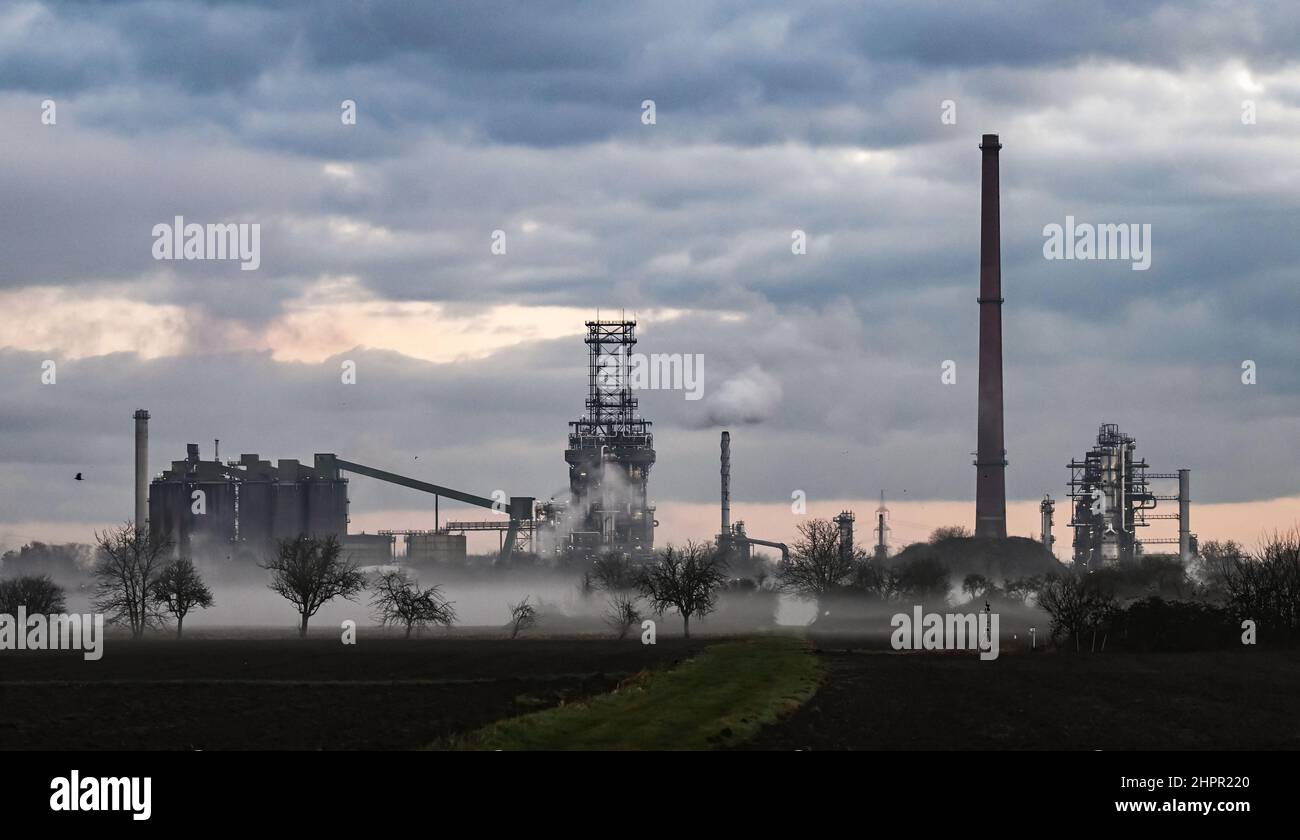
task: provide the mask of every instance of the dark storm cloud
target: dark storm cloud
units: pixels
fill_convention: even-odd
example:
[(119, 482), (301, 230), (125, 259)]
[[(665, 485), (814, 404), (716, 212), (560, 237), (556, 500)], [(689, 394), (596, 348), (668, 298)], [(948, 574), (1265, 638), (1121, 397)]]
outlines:
[[(881, 2), (869, 4), (749, 2), (681, 2), (648, 4), (533, 3), (415, 4), (401, 2), (285, 3), (18, 3), (11, 9), (0, 80), (6, 89), (69, 96), (123, 86), (152, 91), (146, 99), (100, 115), (108, 123), (126, 129), (130, 116), (217, 123), (251, 140), (320, 151), (332, 144), (309, 125), (268, 127), (286, 112), (300, 115), (338, 102), (340, 88), (365, 104), (367, 116), (390, 128), (417, 125), (452, 127), (500, 142), (550, 146), (633, 135), (639, 128), (636, 108), (643, 97), (653, 98), (691, 134), (742, 143), (766, 143), (796, 135), (810, 141), (895, 144), (917, 139), (916, 129), (900, 135), (896, 119), (879, 120), (893, 92), (930, 74), (986, 68), (1028, 69), (1068, 66), (1094, 58), (1173, 68), (1243, 56), (1261, 68), (1288, 61), (1300, 31), (1286, 3), (1259, 3), (1244, 8), (1217, 3), (1022, 3)], [(168, 89), (178, 91), (204, 107), (185, 110), (166, 109)], [(827, 119), (829, 108), (849, 109), (850, 116)], [(250, 109), (265, 118), (259, 123), (247, 119)]]

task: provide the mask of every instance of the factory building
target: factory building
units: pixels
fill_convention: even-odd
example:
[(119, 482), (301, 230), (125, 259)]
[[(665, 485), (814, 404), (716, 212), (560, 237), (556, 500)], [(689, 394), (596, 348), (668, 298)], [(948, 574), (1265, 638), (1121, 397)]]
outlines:
[(404, 531), (405, 551), (405, 564), (416, 567), (431, 565), (464, 564), (467, 557), (467, 537), (465, 533), (449, 533), (443, 530)]
[(395, 536), (382, 532), (374, 534), (363, 532), (340, 536), (344, 556), (359, 566), (385, 566), (394, 563), (394, 554)]
[[(256, 454), (242, 454), (238, 460), (222, 462), (215, 441), (213, 460), (202, 460), (198, 444), (188, 444), (186, 457), (148, 482), (148, 411), (135, 411), (136, 470), (135, 491), (137, 528), (147, 528), (157, 538), (171, 541), (174, 553), (191, 558), (201, 553), (255, 563), (266, 560), (276, 549), (276, 542), (301, 536), (337, 537), (348, 559), (360, 566), (385, 566), (396, 561), (396, 535), (405, 535), (405, 559), (408, 564), (463, 563), (466, 557), (466, 530), (499, 530), (501, 534), (500, 559), (508, 559), (518, 543), (532, 536), (535, 502), (532, 497), (509, 497), (509, 503), (438, 485), (339, 458), (333, 453), (317, 453), (310, 467), (294, 459), (263, 460)], [(434, 524), (438, 524), (438, 501), (443, 498), (492, 510), (504, 518), (488, 522), (453, 522), (434, 530), (348, 534), (348, 480), (342, 473), (349, 472), (434, 495)]]
[[(1074, 530), (1073, 561), (1076, 566), (1092, 570), (1106, 565), (1134, 560), (1145, 552), (1144, 546), (1159, 544), (1178, 544), (1180, 558), (1186, 561), (1196, 552), (1195, 538), (1190, 531), (1190, 470), (1181, 469), (1174, 473), (1148, 473), (1149, 464), (1136, 456), (1136, 439), (1120, 431), (1116, 424), (1103, 424), (1099, 429), (1095, 444), (1081, 460), (1073, 460), (1068, 466), (1071, 476), (1069, 483), (1073, 514), (1070, 525)], [(1147, 527), (1155, 520), (1169, 520), (1178, 522), (1178, 538), (1142, 538), (1139, 529)], [(1151, 491), (1152, 480), (1177, 480), (1178, 494), (1158, 494)], [(1044, 501), (1044, 540), (1050, 539), (1050, 502)], [(1176, 511), (1166, 512), (1159, 508), (1160, 501), (1177, 503)]]
[(182, 556), (191, 556), (201, 545), (227, 554), (263, 557), (274, 550), (274, 540), (294, 538), (301, 534), (323, 537), (333, 535), (342, 540), (347, 533), (348, 511), (347, 479), (342, 477), (333, 455), (317, 455), (311, 467), (291, 458), (273, 463), (254, 454), (242, 454), (238, 461), (202, 460), (198, 444), (188, 444), (186, 460), (176, 461), (151, 482), (148, 495), (149, 527), (156, 536), (169, 538)]

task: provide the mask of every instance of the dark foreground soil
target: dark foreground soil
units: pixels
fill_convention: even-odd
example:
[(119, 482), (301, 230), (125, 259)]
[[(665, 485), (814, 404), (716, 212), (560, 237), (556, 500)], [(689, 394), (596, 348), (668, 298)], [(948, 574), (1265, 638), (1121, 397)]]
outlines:
[(708, 643), (661, 638), (655, 646), (643, 646), (635, 636), (621, 642), (608, 639), (374, 639), (344, 647), (336, 637), (300, 639), (163, 639), (113, 644), (100, 662), (85, 662), (79, 654), (15, 652), (0, 653), (0, 749), (205, 749), (408, 749), (503, 718), (606, 692), (638, 671), (672, 667)]
[(918, 654), (866, 650), (823, 638), (816, 645), (825, 670), (825, 682), (814, 698), (786, 719), (763, 730), (745, 747), (759, 749), (935, 749), (1074, 749), (1078, 750), (1175, 749), (1300, 749), (1300, 652), (1244, 649), (1201, 653), (1136, 654), (1004, 653), (997, 661), (981, 662), (975, 654)]

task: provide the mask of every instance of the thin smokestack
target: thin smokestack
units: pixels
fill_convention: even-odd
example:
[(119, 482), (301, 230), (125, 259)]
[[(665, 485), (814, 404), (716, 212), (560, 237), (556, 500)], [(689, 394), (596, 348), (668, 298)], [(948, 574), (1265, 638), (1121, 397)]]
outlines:
[(149, 482), (148, 463), (148, 422), (150, 415), (147, 410), (141, 409), (134, 412), (135, 428), (135, 514), (134, 523), (137, 530), (142, 531), (148, 528), (148, 486)]
[(1179, 545), (1180, 559), (1184, 562), (1189, 562), (1192, 558), (1190, 524), (1190, 469), (1178, 469), (1179, 490), (1178, 494), (1179, 514)]
[(982, 140), (982, 180), (980, 274), (980, 312), (979, 355), (977, 479), (975, 536), (1006, 538), (1005, 463), (1001, 311), (1002, 302), (1000, 266), (999, 137), (995, 134), (984, 134)]
[(722, 431), (721, 436), (721, 529), (720, 534), (724, 537), (730, 534), (730, 436), (728, 431)]

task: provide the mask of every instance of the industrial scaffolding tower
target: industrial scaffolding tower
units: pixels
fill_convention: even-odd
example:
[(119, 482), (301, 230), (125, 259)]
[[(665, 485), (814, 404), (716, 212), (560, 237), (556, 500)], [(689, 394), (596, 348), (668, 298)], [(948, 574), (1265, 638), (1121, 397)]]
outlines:
[[(1187, 560), (1196, 552), (1195, 537), (1190, 532), (1189, 470), (1181, 469), (1174, 473), (1148, 473), (1149, 463), (1135, 456), (1136, 440), (1120, 431), (1117, 424), (1102, 424), (1096, 442), (1083, 459), (1070, 461), (1069, 496), (1072, 500), (1073, 560), (1076, 565), (1090, 569), (1113, 563), (1131, 561), (1142, 554), (1144, 545), (1178, 544), (1180, 558)], [(1140, 538), (1138, 529), (1148, 527), (1153, 520), (1173, 520), (1179, 523), (1179, 536), (1175, 538)], [(1175, 495), (1153, 493), (1150, 487), (1150, 481), (1172, 479), (1179, 481), (1179, 492)], [(1161, 501), (1178, 502), (1177, 513), (1154, 513)]]
[(651, 422), (638, 416), (638, 400), (633, 394), (629, 374), (636, 322), (627, 320), (586, 321), (589, 362), (586, 415), (570, 424), (569, 445), (565, 455), (570, 474), (571, 509), (574, 519), (567, 553), (590, 557), (607, 552), (621, 552), (640, 559), (654, 553), (654, 507), (648, 503), (647, 478), (655, 460)]

